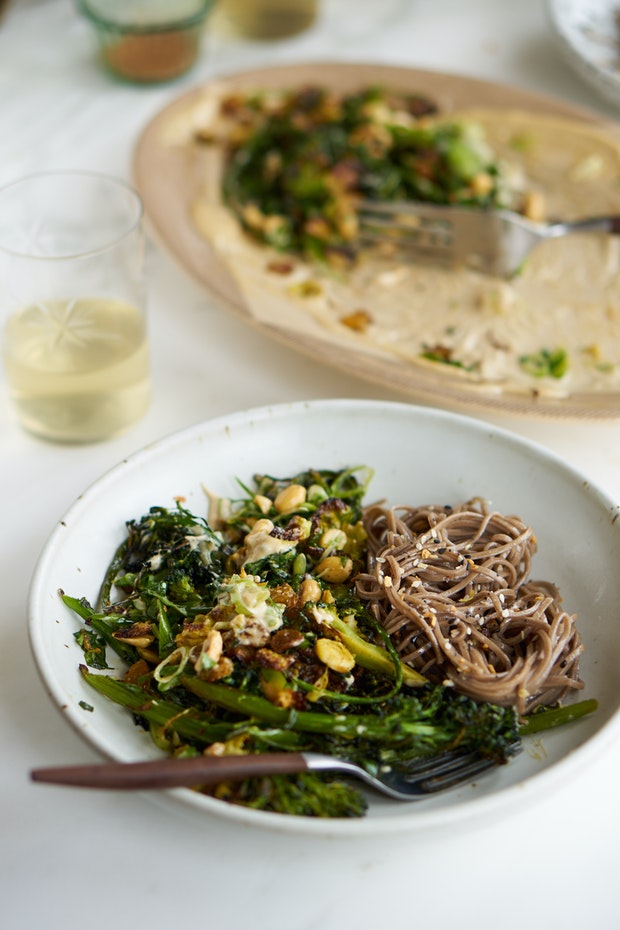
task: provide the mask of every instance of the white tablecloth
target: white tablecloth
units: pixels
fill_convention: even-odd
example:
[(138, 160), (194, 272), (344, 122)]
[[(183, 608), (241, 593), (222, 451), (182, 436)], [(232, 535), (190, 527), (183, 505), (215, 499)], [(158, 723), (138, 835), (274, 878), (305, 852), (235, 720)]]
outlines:
[[(620, 746), (611, 747), (599, 762), (535, 806), (440, 834), (356, 842), (297, 837), (248, 830), (217, 819), (180, 817), (140, 796), (82, 792), (31, 785), (27, 773), (32, 766), (94, 760), (98, 756), (67, 726), (44, 692), (30, 655), (26, 626), (27, 589), (36, 558), (57, 520), (85, 487), (120, 459), (151, 441), (200, 420), (257, 405), (317, 397), (401, 397), (288, 352), (223, 311), (163, 253), (151, 244), (148, 251), (150, 324), (154, 375), (154, 400), (147, 417), (127, 435), (95, 446), (68, 447), (46, 444), (24, 434), (13, 421), (2, 390), (0, 398), (1, 551), (0, 694), (0, 930), (74, 930), (137, 926), (145, 930), (199, 926), (222, 930), (398, 927), (522, 928), (611, 930), (618, 926), (616, 880), (620, 809), (616, 788)], [(614, 118), (618, 115), (575, 77), (560, 59), (539, 0), (326, 0), (319, 23), (304, 35), (274, 45), (239, 41), (212, 26), (197, 68), (173, 85), (137, 88), (113, 82), (94, 62), (92, 35), (70, 0), (16, 1), (0, 21), (0, 183), (43, 168), (81, 167), (129, 177), (132, 148), (139, 131), (168, 100), (217, 74), (272, 63), (326, 58), (393, 63), (449, 71), (514, 84), (569, 100)], [(555, 450), (615, 498), (620, 497), (620, 424), (542, 422), (489, 418)]]

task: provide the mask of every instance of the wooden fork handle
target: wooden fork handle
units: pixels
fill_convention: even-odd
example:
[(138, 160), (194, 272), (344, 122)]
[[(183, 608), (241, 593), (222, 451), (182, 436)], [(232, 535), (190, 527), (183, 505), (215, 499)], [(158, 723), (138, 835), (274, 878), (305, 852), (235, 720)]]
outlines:
[(89, 764), (32, 769), (30, 776), (33, 781), (68, 786), (104, 789), (150, 789), (207, 785), (228, 779), (239, 780), (252, 776), (296, 773), (306, 771), (309, 765), (301, 753), (286, 752), (229, 756), (204, 756), (176, 759), (167, 757), (141, 762)]

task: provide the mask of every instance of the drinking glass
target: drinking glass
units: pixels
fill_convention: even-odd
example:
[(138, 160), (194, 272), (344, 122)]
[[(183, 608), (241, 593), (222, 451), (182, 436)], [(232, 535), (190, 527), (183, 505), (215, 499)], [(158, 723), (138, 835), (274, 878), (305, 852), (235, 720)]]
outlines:
[(102, 440), (128, 429), (146, 412), (150, 401), (150, 373), (147, 337), (141, 197), (127, 184), (114, 178), (88, 172), (60, 172), (41, 173), (17, 181), (0, 190), (0, 310), (2, 322), (2, 356), (8, 389), (19, 420), (27, 431), (49, 440), (77, 443)]
[(224, 13), (234, 28), (243, 36), (259, 40), (284, 38), (302, 32), (312, 25), (317, 15), (319, 0), (219, 0), (218, 8)]

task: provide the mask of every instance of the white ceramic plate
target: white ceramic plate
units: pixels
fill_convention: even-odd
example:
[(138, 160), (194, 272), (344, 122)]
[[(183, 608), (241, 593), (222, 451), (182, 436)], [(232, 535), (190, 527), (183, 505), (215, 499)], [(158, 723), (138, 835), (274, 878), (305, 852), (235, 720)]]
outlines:
[(547, 0), (549, 20), (565, 59), (578, 75), (604, 98), (616, 106), (620, 106), (620, 27), (616, 19), (619, 9), (617, 0)]
[[(386, 497), (392, 504), (456, 503), (481, 494), (500, 511), (517, 514), (535, 527), (540, 549), (534, 560), (534, 575), (558, 583), (568, 610), (577, 613), (586, 651), (582, 667), (586, 697), (597, 697), (601, 707), (594, 716), (536, 739), (516, 760), (473, 785), (426, 801), (405, 804), (372, 797), (368, 817), (358, 820), (322, 821), (244, 810), (181, 788), (161, 795), (197, 815), (216, 815), (277, 830), (334, 835), (389, 833), (449, 825), (470, 816), (485, 816), (526, 802), (566, 780), (601, 751), (618, 730), (620, 646), (616, 607), (620, 601), (620, 510), (608, 498), (562, 462), (536, 445), (468, 417), (399, 403), (335, 400), (284, 405), (236, 414), (198, 425), (150, 446), (116, 466), (82, 494), (53, 531), (34, 573), (29, 602), (29, 631), (37, 665), (51, 697), (78, 732), (105, 756), (125, 762), (158, 755), (150, 740), (125, 711), (88, 689), (77, 671), (84, 656), (72, 637), (79, 624), (59, 600), (58, 590), (95, 600), (105, 568), (123, 535), (125, 520), (142, 516), (153, 505), (172, 506), (179, 495), (193, 512), (206, 515), (205, 485), (220, 495), (238, 494), (237, 478), (248, 480), (257, 471), (283, 476), (305, 468), (367, 464), (376, 469), (368, 500)], [(94, 706), (92, 713), (81, 708), (80, 701)]]

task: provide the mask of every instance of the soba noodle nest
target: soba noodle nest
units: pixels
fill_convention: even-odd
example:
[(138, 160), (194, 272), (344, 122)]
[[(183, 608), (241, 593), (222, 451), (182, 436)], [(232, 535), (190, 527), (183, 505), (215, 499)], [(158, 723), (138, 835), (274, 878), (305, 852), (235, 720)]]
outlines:
[(357, 577), (357, 591), (389, 634), (404, 661), (432, 681), (451, 683), (468, 696), (502, 705), (515, 705), (521, 715), (540, 705), (555, 703), (571, 690), (581, 688), (578, 665), (583, 646), (572, 616), (562, 609), (560, 595), (553, 583), (529, 580), (532, 555), (537, 551), (535, 533), (517, 517), (487, 511), (484, 501), (476, 499), (454, 507), (435, 506), (384, 508), (376, 504), (365, 509), (364, 521), (369, 537), (368, 570)]

